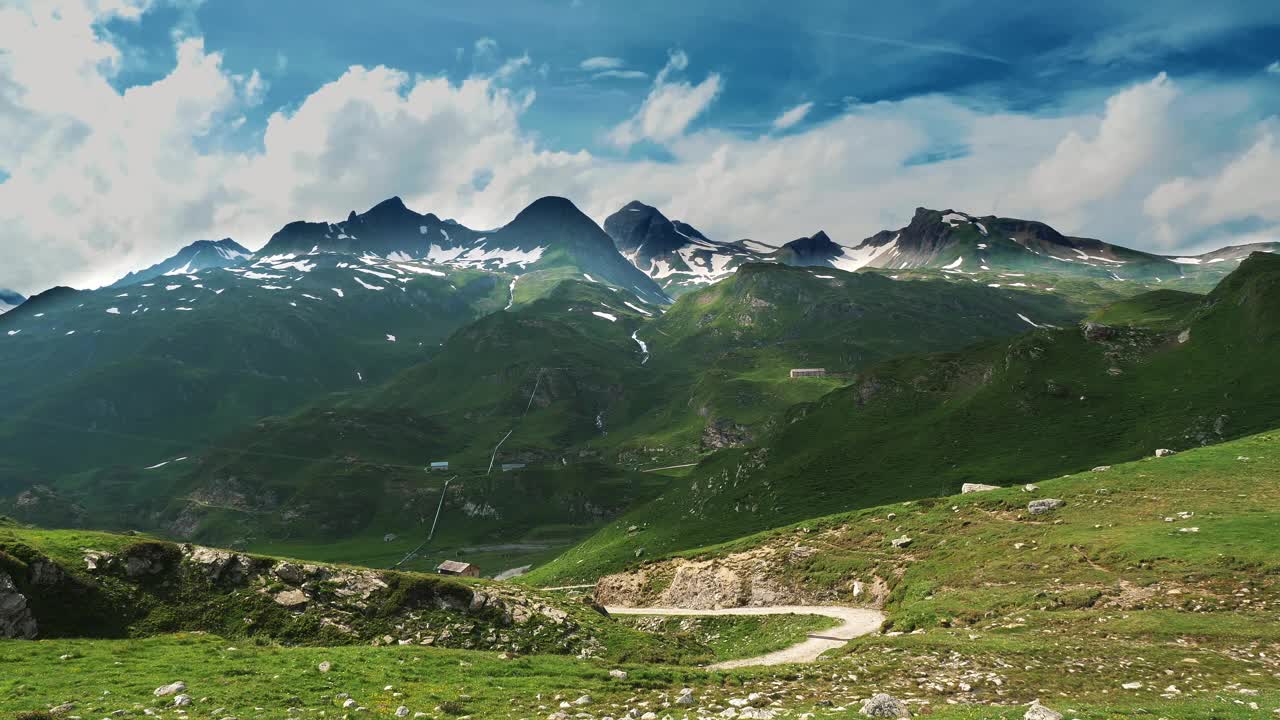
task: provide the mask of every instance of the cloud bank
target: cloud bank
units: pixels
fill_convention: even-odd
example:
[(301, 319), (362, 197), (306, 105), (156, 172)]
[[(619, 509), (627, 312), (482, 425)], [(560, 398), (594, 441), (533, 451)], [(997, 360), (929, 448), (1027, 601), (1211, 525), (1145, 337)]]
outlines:
[[(146, 9), (137, 1), (62, 0), (57, 5), (0, 9), (0, 197), (0, 285), (31, 294), (54, 284), (97, 285), (157, 260), (195, 239), (229, 236), (256, 248), (287, 221), (335, 219), (397, 194), (411, 206), (478, 227), (495, 227), (542, 194), (567, 195), (598, 220), (633, 198), (648, 202), (718, 238), (784, 241), (822, 229), (847, 245), (886, 227), (900, 227), (919, 205), (1042, 219), (1064, 231), (1172, 254), (1221, 243), (1280, 238), (1280, 207), (1273, 198), (1280, 181), (1280, 126), (1256, 104), (1276, 77), (1260, 72), (1253, 85), (1221, 86), (1162, 74), (1102, 96), (1065, 97), (1059, 113), (1031, 114), (939, 94), (848, 107), (835, 117), (805, 124), (813, 104), (776, 108), (768, 133), (745, 134), (701, 122), (727, 82), (719, 72), (707, 72), (673, 49), (639, 106), (600, 134), (608, 141), (600, 152), (551, 150), (521, 123), (537, 96), (518, 84), (528, 56), (506, 57), (492, 40), (475, 44), (496, 69), (457, 82), (386, 67), (351, 66), (293, 107), (274, 110), (253, 143), (227, 141), (262, 100), (265, 83), (258, 73), (235, 74), (195, 36), (174, 39), (175, 66), (159, 80), (120, 91), (112, 85), (124, 52), (95, 29), (104, 18), (134, 18)], [(580, 70), (604, 74), (624, 66), (616, 58), (587, 58)]]

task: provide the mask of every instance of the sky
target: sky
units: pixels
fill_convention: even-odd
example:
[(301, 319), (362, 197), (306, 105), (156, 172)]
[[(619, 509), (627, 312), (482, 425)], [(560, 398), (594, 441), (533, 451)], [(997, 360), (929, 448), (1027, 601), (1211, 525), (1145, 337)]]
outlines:
[(565, 195), (599, 222), (631, 199), (646, 202), (720, 240), (747, 238), (777, 244), (822, 230), (848, 246), (885, 228), (902, 227), (917, 206), (1044, 220), (1061, 231), (1167, 254), (1184, 254), (1228, 244), (1280, 239), (1280, 2), (1256, 1), (1117, 3), (1111, 0), (872, 3), (832, 1), (370, 0), (361, 3), (287, 0), (0, 0), (0, 286), (31, 294), (55, 285), (96, 286), (169, 256), (189, 241), (232, 237), (253, 250), (292, 220), (338, 220), (396, 194), (410, 207), (479, 228), (498, 227), (539, 196)]

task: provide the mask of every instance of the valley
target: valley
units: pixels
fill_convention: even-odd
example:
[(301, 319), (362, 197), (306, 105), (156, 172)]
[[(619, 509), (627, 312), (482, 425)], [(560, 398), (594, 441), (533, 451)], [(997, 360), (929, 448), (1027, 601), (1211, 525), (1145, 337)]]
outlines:
[[(390, 199), (340, 222), (290, 222), (255, 253), (230, 240), (199, 243), (99, 290), (50, 289), (0, 315), (0, 578), (1, 629), (1, 657), (0, 711), (73, 706), (56, 714), (242, 717), (290, 707), (289, 717), (366, 712), (423, 717), (845, 717), (871, 702), (939, 718), (1022, 718), (1040, 709), (1091, 717), (1245, 717), (1279, 702), (1271, 533), (1280, 391), (1270, 360), (1280, 349), (1280, 256), (1264, 245), (1175, 259), (1058, 233), (1043, 223), (920, 208), (907, 226), (844, 247), (822, 232), (787, 243), (719, 242), (641, 202), (628, 203), (598, 226), (566, 199), (540, 198), (498, 229), (478, 232)], [(483, 578), (438, 575), (442, 561), (469, 563)]]

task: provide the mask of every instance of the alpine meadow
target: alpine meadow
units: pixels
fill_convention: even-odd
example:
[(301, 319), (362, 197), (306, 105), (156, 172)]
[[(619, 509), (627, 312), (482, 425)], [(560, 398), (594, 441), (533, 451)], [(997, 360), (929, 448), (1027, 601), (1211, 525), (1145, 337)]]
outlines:
[(826, 0), (631, 4), (606, 0), (372, 3), (225, 0), (0, 0), (0, 716), (21, 720), (451, 720), (816, 720), (866, 717), (953, 720), (1263, 720), (1280, 716), (1280, 5), (1264, 0), (1138, 4), (925, 1), (897, 8)]

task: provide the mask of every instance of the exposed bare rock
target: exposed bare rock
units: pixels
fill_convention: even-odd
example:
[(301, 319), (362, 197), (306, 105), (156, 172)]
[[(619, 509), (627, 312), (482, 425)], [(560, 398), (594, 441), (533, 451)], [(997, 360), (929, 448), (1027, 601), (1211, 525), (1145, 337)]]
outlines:
[(275, 594), (273, 598), (276, 603), (287, 608), (298, 608), (306, 605), (310, 600), (306, 593), (298, 589), (291, 589)]
[(36, 620), (27, 604), (27, 599), (18, 589), (11, 578), (7, 573), (0, 571), (0, 638), (32, 639), (36, 637), (38, 629)]
[(1003, 489), (999, 486), (979, 483), (964, 483), (961, 488), (961, 493), (965, 494), (997, 490)]
[(788, 566), (804, 562), (813, 555), (808, 546), (790, 545), (784, 547), (763, 547), (710, 560), (694, 560), (675, 558), (648, 565), (636, 570), (603, 577), (597, 582), (593, 598), (601, 605), (623, 607), (659, 606), (704, 609), (791, 604), (818, 604), (855, 598), (861, 603), (879, 606), (887, 594), (887, 586), (881, 578), (871, 576), (863, 578), (852, 577), (840, 588), (817, 590), (793, 579), (785, 579), (782, 573)]
[(877, 693), (863, 702), (860, 713), (865, 716), (875, 718), (891, 718), (895, 719), (910, 718), (911, 714), (904, 703), (899, 699), (884, 693)]
[(751, 436), (747, 427), (722, 418), (710, 422), (705, 426), (702, 437), (702, 445), (707, 448), (719, 449), (724, 448), (740, 447), (751, 441)]
[(1030, 501), (1027, 507), (1029, 514), (1036, 515), (1047, 513), (1065, 506), (1067, 504), (1062, 499), (1046, 498)]

